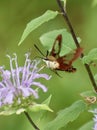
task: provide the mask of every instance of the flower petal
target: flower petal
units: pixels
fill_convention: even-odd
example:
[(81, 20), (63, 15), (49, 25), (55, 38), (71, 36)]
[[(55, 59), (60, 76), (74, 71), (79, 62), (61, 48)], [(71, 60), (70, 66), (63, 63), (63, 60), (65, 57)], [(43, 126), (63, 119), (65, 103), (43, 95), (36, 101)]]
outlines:
[(47, 91), (47, 89), (44, 85), (39, 82), (33, 82), (32, 85), (38, 86), (40, 88), (45, 92)]

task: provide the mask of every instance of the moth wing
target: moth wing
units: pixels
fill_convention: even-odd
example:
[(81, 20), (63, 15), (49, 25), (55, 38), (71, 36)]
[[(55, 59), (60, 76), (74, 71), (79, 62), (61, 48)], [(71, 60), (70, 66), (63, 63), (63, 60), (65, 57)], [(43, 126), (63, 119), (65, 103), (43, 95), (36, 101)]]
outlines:
[(55, 57), (59, 57), (59, 54), (61, 50), (62, 39), (62, 35), (60, 33), (56, 38), (53, 45), (52, 50), (51, 49), (50, 55)]
[(77, 59), (80, 57), (83, 51), (83, 48), (80, 47), (76, 49), (74, 54), (70, 61), (69, 62), (70, 65)]

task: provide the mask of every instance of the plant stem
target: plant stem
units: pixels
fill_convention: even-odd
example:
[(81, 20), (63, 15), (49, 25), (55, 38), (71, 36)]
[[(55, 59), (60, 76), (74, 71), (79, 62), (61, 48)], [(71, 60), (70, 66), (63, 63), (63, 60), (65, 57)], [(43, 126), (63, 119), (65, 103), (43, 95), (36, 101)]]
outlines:
[[(66, 12), (66, 11), (63, 6), (61, 2), (61, 0), (57, 0), (57, 2), (59, 6), (63, 16), (70, 30), (72, 36), (77, 48), (81, 47), (80, 46), (79, 42), (78, 41), (75, 33), (70, 21)], [(93, 75), (89, 65), (88, 64), (84, 64), (87, 71), (90, 79), (95, 91), (97, 92), (97, 86)], [(82, 52), (81, 57), (82, 59), (84, 55), (84, 54)]]
[(28, 113), (26, 112), (24, 112), (25, 115), (31, 124), (34, 128), (36, 130), (40, 130), (35, 124), (32, 120)]

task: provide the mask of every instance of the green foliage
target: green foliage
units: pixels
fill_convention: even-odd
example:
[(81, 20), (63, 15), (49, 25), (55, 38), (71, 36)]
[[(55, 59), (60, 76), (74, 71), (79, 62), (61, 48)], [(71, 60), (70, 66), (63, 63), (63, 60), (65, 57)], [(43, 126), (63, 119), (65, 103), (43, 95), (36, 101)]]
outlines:
[[(63, 36), (62, 41), (62, 46), (60, 55), (64, 55), (68, 53), (76, 48), (74, 41), (70, 33), (66, 31), (68, 30), (65, 29), (61, 29), (57, 30), (54, 30), (44, 34), (40, 37), (40, 40), (43, 46), (47, 48), (47, 50), (51, 50), (53, 44), (56, 38), (59, 34), (62, 34), (62, 38)], [(79, 42), (81, 41), (80, 38), (78, 38)]]
[(90, 51), (88, 54), (89, 55), (85, 55), (82, 60), (84, 64), (87, 63), (88, 64), (94, 61), (95, 60), (97, 60), (97, 48), (95, 48), (91, 50)]
[(45, 104), (35, 104), (33, 105), (28, 107), (29, 109), (30, 110), (34, 112), (41, 111), (42, 110), (46, 110), (52, 112), (54, 112)]
[(88, 108), (89, 111), (91, 111), (95, 109), (96, 107), (97, 109), (97, 94), (93, 91), (84, 91), (86, 92), (81, 93), (81, 95), (86, 103), (89, 105)]
[[(46, 125), (44, 129), (47, 130), (58, 130), (63, 127), (65, 127), (68, 123), (73, 121), (77, 119), (78, 117), (87, 107), (86, 103), (83, 102), (85, 101), (78, 101), (74, 103), (69, 107), (64, 109), (60, 111), (54, 120), (50, 122)], [(43, 34), (40, 38), (40, 40), (43, 46), (47, 48), (47, 50), (51, 50), (52, 46), (57, 35), (62, 34), (63, 39), (62, 40), (62, 46), (61, 54), (59, 55), (63, 55), (67, 54), (72, 51), (76, 48), (74, 41), (70, 33), (65, 29), (60, 29), (58, 30), (50, 31), (50, 32)], [(45, 112), (46, 111), (48, 111), (52, 112), (52, 111), (49, 107), (50, 102), (51, 98), (51, 95), (50, 97), (43, 102), (44, 103), (38, 104), (37, 104), (33, 102), (29, 106), (29, 103), (22, 106), (16, 107), (10, 107), (12, 106), (7, 107), (7, 106), (1, 109), (0, 111), (0, 115), (8, 115), (15, 114), (13, 113), (19, 114), (25, 111), (29, 110), (33, 112), (37, 112), (40, 111), (41, 115), (40, 113), (41, 118), (42, 116)], [(49, 21), (50, 20), (54, 19), (58, 14), (58, 12), (57, 11), (53, 11), (49, 10), (44, 13), (44, 14), (39, 17), (32, 20), (28, 23), (23, 33), (18, 45), (19, 45), (27, 38), (29, 34), (40, 26), (44, 23)], [(83, 57), (82, 61), (85, 65), (85, 63), (90, 64), (92, 61), (97, 60), (97, 48), (93, 48), (87, 55)], [(92, 97), (96, 97), (97, 94), (92, 91), (86, 91), (88, 92), (81, 93), (81, 95), (83, 98)], [(88, 123), (81, 127), (79, 130), (88, 130), (92, 128), (93, 124), (93, 122), (88, 122)], [(93, 103), (95, 104), (89, 104), (91, 107), (92, 105), (91, 109), (97, 108), (97, 103)], [(66, 6), (66, 0), (60, 0), (64, 2), (64, 9)], [(97, 4), (97, 0), (92, 1), (94, 2), (93, 5), (95, 5)], [(97, 83), (97, 73), (94, 78)], [(78, 39), (79, 41), (80, 43), (80, 39)], [(88, 107), (89, 108), (90, 110), (90, 107)], [(92, 32), (91, 34), (93, 34)], [(43, 111), (44, 109), (45, 111)], [(89, 25), (90, 27), (90, 24)]]
[(42, 119), (46, 120), (46, 115), (48, 111), (53, 112), (53, 110), (48, 107), (50, 105), (51, 97), (53, 96), (50, 95), (46, 100), (41, 103), (45, 105), (44, 108), (46, 105), (47, 110), (43, 108), (44, 109), (41, 109), (38, 111), (35, 110), (37, 113), (34, 114), (37, 115), (39, 121), (44, 120)]
[(85, 124), (80, 128), (77, 130), (92, 130), (94, 122), (93, 124), (93, 121), (89, 121), (89, 122)]
[(93, 91), (86, 91), (84, 93), (83, 91), (80, 95), (83, 97), (90, 96), (96, 96), (97, 98), (97, 94)]
[(31, 103), (30, 101), (30, 103), (26, 101), (25, 100), (23, 105), (23, 103), (19, 105), (13, 106), (15, 105), (11, 105), (5, 106), (0, 108), (0, 115), (7, 115), (5, 116), (11, 115), (15, 113), (17, 114), (21, 114), (22, 112), (30, 110), (30, 111), (34, 112), (38, 112), (43, 110), (53, 112), (52, 108), (51, 110), (49, 106), (51, 98), (51, 94), (45, 101), (42, 102), (44, 103), (38, 104), (34, 102)]
[(30, 33), (44, 23), (47, 22), (52, 19), (56, 17), (58, 13), (57, 11), (53, 11), (49, 10), (47, 11), (41, 16), (37, 18), (30, 21), (27, 25), (23, 33), (18, 45), (20, 45), (27, 37)]
[(87, 106), (86, 105), (83, 101), (80, 100), (74, 103), (69, 107), (64, 109), (59, 112), (58, 113), (57, 117), (52, 121), (47, 124), (44, 129), (46, 130), (50, 130), (50, 129), (54, 130), (58, 130), (63, 127), (65, 126), (70, 122), (75, 121), (73, 120), (77, 119), (78, 116), (85, 110)]
[(29, 109), (34, 112), (35, 112), (39, 111), (44, 110), (48, 111), (53, 112), (53, 110), (49, 108), (49, 106), (51, 99), (51, 94), (46, 100), (41, 103), (43, 104), (34, 104), (34, 106), (29, 106)]
[(50, 95), (46, 100), (41, 103), (44, 104), (49, 105), (51, 100), (52, 95)]

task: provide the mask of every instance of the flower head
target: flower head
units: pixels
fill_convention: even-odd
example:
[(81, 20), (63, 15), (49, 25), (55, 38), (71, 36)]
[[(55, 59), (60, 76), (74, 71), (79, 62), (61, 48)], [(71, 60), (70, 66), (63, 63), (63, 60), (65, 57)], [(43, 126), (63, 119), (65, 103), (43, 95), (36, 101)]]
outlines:
[(97, 130), (97, 109), (95, 109), (89, 112), (92, 112), (94, 114), (94, 118), (93, 119), (94, 123), (93, 130)]
[[(26, 57), (25, 62), (23, 67), (19, 67), (18, 64), (17, 60), (17, 56), (15, 53), (13, 58), (11, 58), (8, 54), (7, 56), (9, 57), (10, 61), (10, 70), (5, 70), (4, 67), (0, 67), (1, 76), (0, 87), (0, 106), (9, 105), (11, 105), (15, 103), (16, 101), (19, 105), (22, 101), (22, 100), (32, 96), (32, 97), (37, 98), (38, 98), (38, 91), (35, 89), (37, 88), (39, 88), (43, 90), (45, 93), (47, 90), (47, 89), (44, 85), (37, 81), (37, 79), (42, 78), (49, 80), (50, 78), (51, 77), (46, 74), (42, 74), (38, 72), (44, 67), (38, 68), (39, 61), (35, 60), (31, 61), (29, 58), (29, 54), (26, 54), (25, 57)], [(15, 68), (14, 66), (15, 64)], [(36, 88), (35, 87), (36, 85)]]

